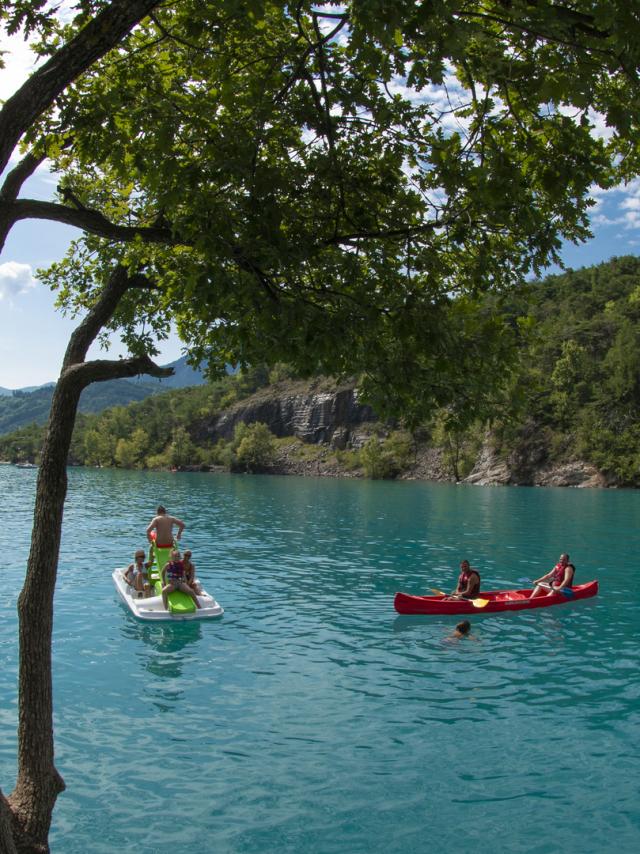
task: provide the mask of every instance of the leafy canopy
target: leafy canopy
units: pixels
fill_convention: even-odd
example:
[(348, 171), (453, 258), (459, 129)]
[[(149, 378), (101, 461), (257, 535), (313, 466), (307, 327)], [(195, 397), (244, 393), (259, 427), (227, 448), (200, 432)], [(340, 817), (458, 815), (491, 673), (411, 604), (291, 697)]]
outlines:
[(70, 88), (26, 142), (44, 148), (60, 173), (60, 200), (123, 227), (118, 235), (97, 227), (75, 244), (69, 257), (45, 276), (68, 311), (82, 310), (93, 303), (115, 261), (146, 274), (153, 288), (125, 296), (113, 320), (132, 350), (151, 352), (172, 318), (196, 359), (208, 359), (214, 371), (229, 363), (289, 362), (300, 372), (360, 373), (375, 404), (420, 412), (456, 400), (463, 410), (478, 408), (500, 385), (517, 341), (517, 326), (507, 326), (481, 297), (492, 293), (493, 307), (528, 274), (557, 259), (561, 241), (587, 238), (591, 186), (607, 187), (637, 172), (640, 36), (636, 4), (606, 0), (577, 0), (566, 4), (512, 0), (461, 1), (353, 0), (341, 4), (258, 0), (187, 0), (163, 5), (119, 47)]

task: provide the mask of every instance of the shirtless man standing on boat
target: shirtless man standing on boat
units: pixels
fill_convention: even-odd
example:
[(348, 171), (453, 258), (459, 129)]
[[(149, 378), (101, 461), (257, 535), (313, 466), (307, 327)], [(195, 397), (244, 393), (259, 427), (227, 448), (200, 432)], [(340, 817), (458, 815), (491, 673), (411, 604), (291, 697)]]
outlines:
[(184, 522), (168, 514), (164, 506), (159, 505), (156, 512), (157, 514), (151, 521), (146, 530), (146, 534), (150, 543), (154, 542), (152, 534), (155, 530), (155, 545), (159, 548), (173, 548), (174, 541), (173, 528), (177, 526), (177, 532), (175, 536), (175, 541), (179, 540), (185, 527)]

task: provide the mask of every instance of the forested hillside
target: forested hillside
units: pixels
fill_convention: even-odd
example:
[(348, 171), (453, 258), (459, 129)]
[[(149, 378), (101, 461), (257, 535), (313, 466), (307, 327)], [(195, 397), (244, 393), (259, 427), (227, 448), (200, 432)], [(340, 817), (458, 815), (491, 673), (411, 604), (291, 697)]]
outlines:
[[(79, 414), (70, 455), (70, 463), (75, 464), (133, 467), (160, 467), (201, 462), (203, 458), (190, 436), (197, 433), (201, 424), (232, 403), (250, 394), (269, 381), (269, 373), (264, 369), (256, 369), (237, 376), (231, 374), (212, 384), (189, 387), (146, 396), (144, 400), (127, 406), (114, 406), (99, 414)], [(44, 430), (40, 425), (31, 424), (0, 438), (0, 458), (14, 461), (37, 460)]]
[[(81, 413), (99, 413), (107, 408), (143, 400), (151, 395), (160, 393), (168, 389), (199, 385), (205, 382), (202, 372), (195, 370), (188, 365), (184, 357), (168, 365), (174, 369), (174, 375), (160, 381), (149, 378), (134, 380), (126, 380), (122, 379), (93, 384), (82, 393), (79, 408)], [(0, 435), (9, 433), (22, 427), (33, 424), (41, 425), (45, 423), (48, 416), (55, 384), (47, 384), (35, 389), (4, 390), (6, 394), (0, 394)]]
[[(640, 484), (640, 258), (626, 256), (595, 266), (548, 277), (532, 287), (527, 312), (534, 322), (534, 339), (524, 357), (523, 369), (517, 383), (522, 395), (520, 415), (502, 433), (507, 448), (517, 441), (515, 427), (534, 427), (543, 432), (551, 456), (559, 457), (573, 455), (583, 458), (623, 483)], [(527, 305), (523, 302), (515, 308), (524, 314)]]
[[(411, 434), (402, 429), (401, 412), (395, 426), (380, 425), (362, 446), (334, 451), (340, 467), (376, 476), (397, 476), (414, 464), (418, 445), (438, 448), (454, 480), (468, 476), (487, 437), (495, 453), (505, 459), (534, 457), (538, 463), (580, 459), (595, 466), (614, 484), (640, 486), (640, 258), (624, 256), (593, 267), (557, 274), (532, 283), (505, 308), (514, 323), (525, 317), (530, 330), (524, 340), (520, 370), (515, 377), (509, 408), (500, 407), (489, 421), (457, 433), (440, 411)], [(268, 468), (278, 447), (266, 426), (241, 426), (234, 438), (224, 441), (212, 437), (210, 426), (223, 412), (273, 382), (273, 395), (283, 394), (283, 381), (291, 378), (287, 369), (258, 367), (237, 376), (229, 376), (215, 384), (167, 392), (126, 407), (118, 406), (98, 415), (84, 415), (79, 419), (69, 462), (81, 464), (149, 468), (217, 465), (255, 470)], [(14, 460), (37, 459), (42, 430), (32, 426), (0, 439), (0, 458)], [(305, 454), (311, 458), (315, 452), (309, 447)]]

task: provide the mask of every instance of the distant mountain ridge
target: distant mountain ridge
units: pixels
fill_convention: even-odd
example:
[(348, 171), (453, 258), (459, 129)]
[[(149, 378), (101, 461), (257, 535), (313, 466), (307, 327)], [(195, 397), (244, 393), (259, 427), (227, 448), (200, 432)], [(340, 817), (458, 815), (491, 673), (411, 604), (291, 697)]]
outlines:
[[(205, 384), (207, 381), (201, 370), (194, 369), (187, 364), (185, 356), (165, 366), (174, 369), (174, 375), (161, 379), (142, 377), (131, 379), (121, 379), (93, 384), (83, 391), (78, 410), (83, 413), (98, 413), (111, 406), (124, 405), (143, 400), (151, 395), (160, 393), (171, 389)], [(48, 417), (55, 383), (49, 383), (41, 386), (14, 390), (0, 389), (0, 436), (32, 423), (44, 424)]]
[(22, 387), (17, 389), (11, 389), (3, 387), (0, 387), (0, 397), (7, 396), (12, 396), (16, 392), (28, 393), (42, 389), (48, 387), (54, 387), (55, 383), (52, 382), (37, 386)]

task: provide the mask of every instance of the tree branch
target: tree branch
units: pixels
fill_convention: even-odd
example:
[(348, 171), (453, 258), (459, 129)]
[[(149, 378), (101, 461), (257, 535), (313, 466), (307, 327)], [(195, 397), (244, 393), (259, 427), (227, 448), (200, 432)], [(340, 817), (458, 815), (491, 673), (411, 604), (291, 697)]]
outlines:
[(3, 201), (12, 201), (16, 199), (24, 183), (35, 171), (45, 158), (45, 154), (37, 155), (29, 152), (6, 176), (4, 181), (0, 190), (0, 199)]
[(322, 241), (322, 245), (332, 245), (353, 244), (365, 239), (391, 239), (403, 237), (404, 238), (414, 235), (432, 232), (449, 224), (443, 221), (435, 221), (422, 225), (409, 225), (402, 227), (377, 230), (376, 231), (366, 230), (356, 232), (349, 234), (337, 234), (332, 237)]
[(12, 215), (12, 207), (25, 180), (31, 176), (40, 163), (44, 160), (44, 156), (38, 157), (29, 152), (7, 175), (0, 189), (0, 253), (4, 247), (9, 232), (16, 220)]
[(114, 0), (103, 11), (98, 14), (26, 81), (4, 104), (0, 112), (0, 173), (4, 170), (15, 147), (22, 136), (43, 113), (49, 108), (68, 85), (117, 44), (158, 4), (159, 0)]
[(98, 300), (72, 334), (63, 361), (62, 374), (73, 366), (83, 363), (89, 348), (101, 330), (112, 317), (121, 299), (127, 291), (133, 288), (152, 287), (150, 281), (140, 274), (131, 276), (123, 265), (117, 265), (111, 274)]
[(160, 379), (174, 375), (174, 369), (161, 367), (151, 360), (148, 355), (118, 360), (94, 360), (78, 364), (74, 364), (62, 369), (61, 378), (83, 388), (94, 382), (100, 382), (115, 379), (136, 377), (141, 374), (147, 374)]
[[(73, 226), (106, 239), (129, 242), (138, 237), (149, 243), (161, 243), (174, 245), (179, 242), (174, 238), (170, 229), (166, 227), (148, 226), (124, 226), (113, 223), (97, 210), (88, 208), (78, 209), (56, 203), (30, 199), (21, 199), (13, 202), (6, 210), (11, 224), (23, 219), (41, 219), (54, 221)], [(2, 216), (2, 205), (0, 199), (0, 216)]]

